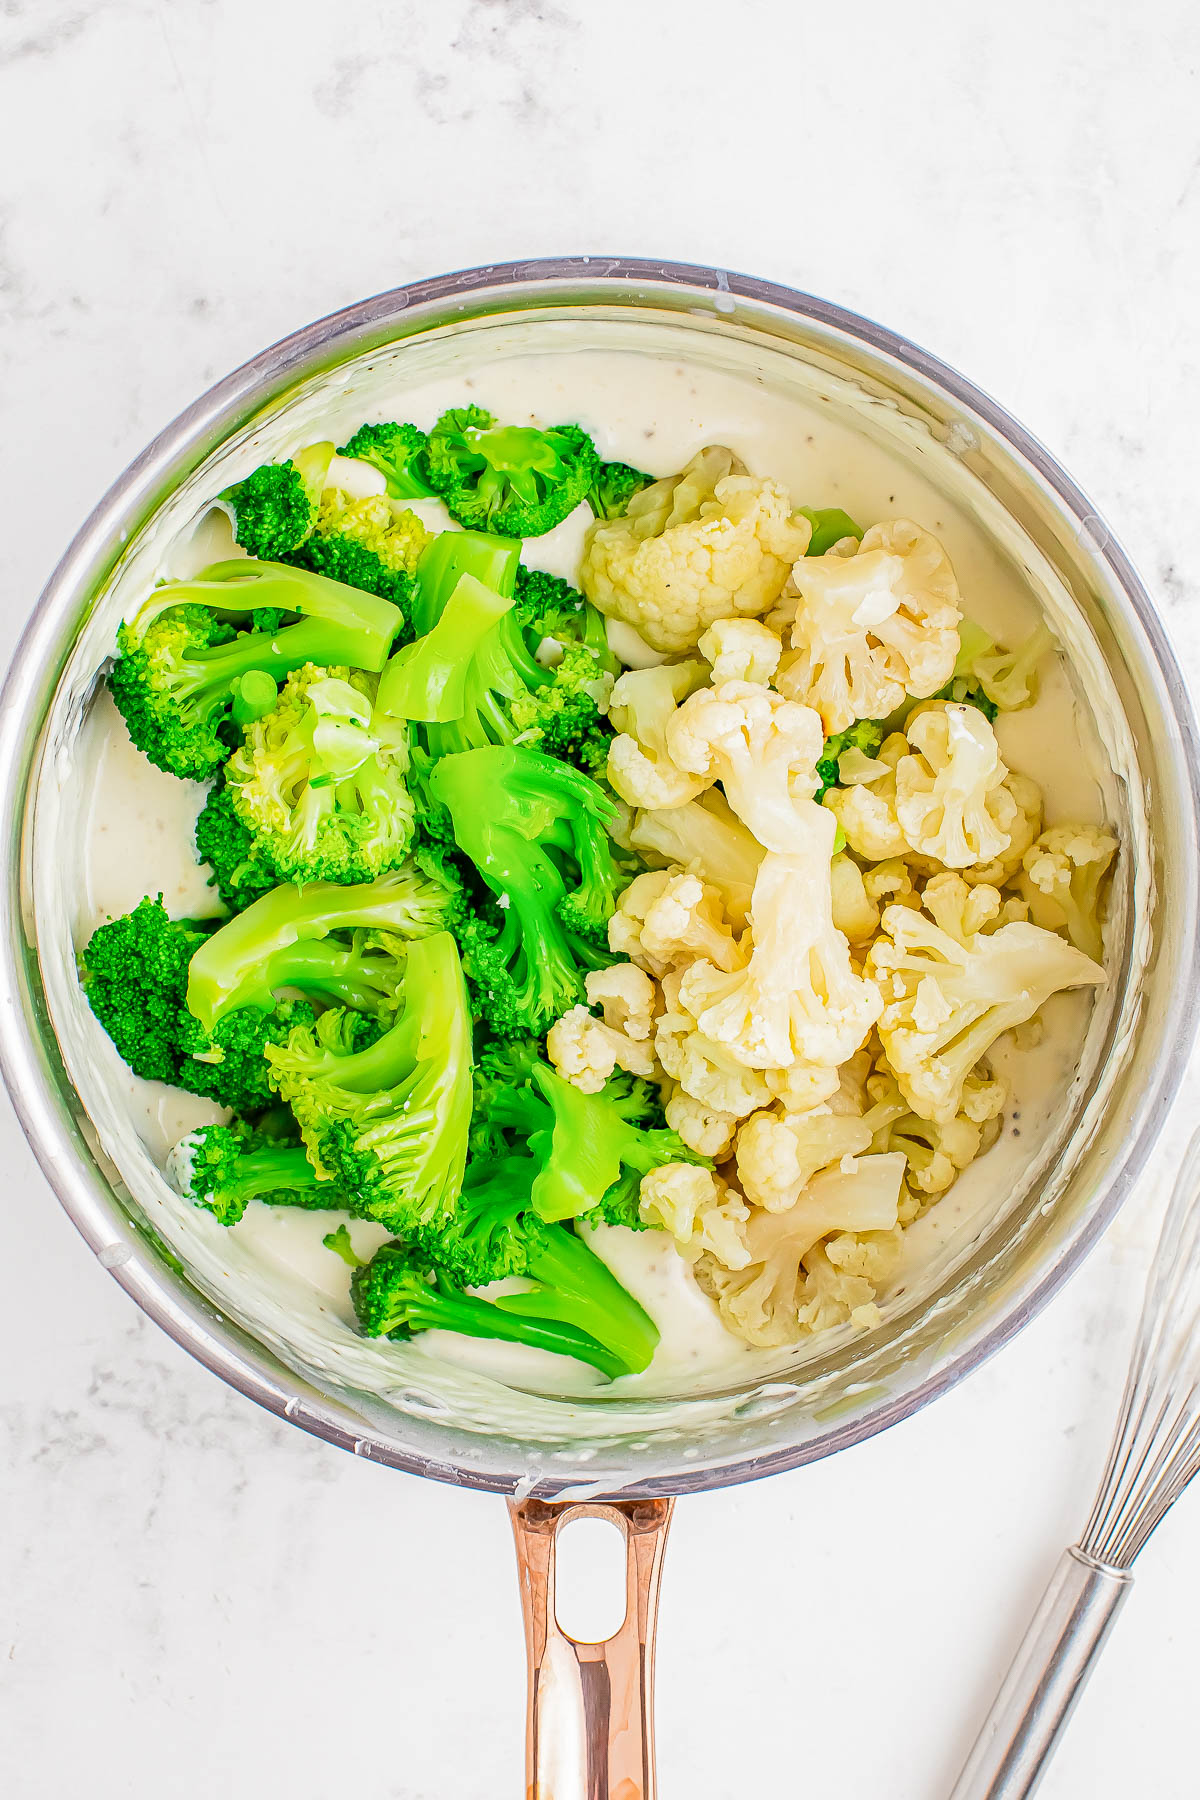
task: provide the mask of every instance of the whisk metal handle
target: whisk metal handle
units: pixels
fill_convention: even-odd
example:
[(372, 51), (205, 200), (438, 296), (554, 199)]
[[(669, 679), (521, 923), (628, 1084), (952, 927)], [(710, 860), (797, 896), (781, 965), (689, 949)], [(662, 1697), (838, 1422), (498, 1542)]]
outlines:
[(1034, 1792), (1131, 1585), (1132, 1573), (1103, 1565), (1075, 1546), (1065, 1551), (951, 1795), (949, 1800), (1023, 1800)]

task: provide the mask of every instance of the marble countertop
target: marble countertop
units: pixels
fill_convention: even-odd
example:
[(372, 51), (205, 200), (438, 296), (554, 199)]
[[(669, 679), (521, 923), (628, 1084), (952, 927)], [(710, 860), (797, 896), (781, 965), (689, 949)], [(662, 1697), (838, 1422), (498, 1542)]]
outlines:
[[(1159, 0), (1149, 17), (1085, 0), (978, 10), (927, 0), (903, 14), (870, 0), (848, 21), (770, 0), (579, 6), (568, 0), (367, 0), (349, 9), (300, 0), (4, 0), (0, 7), (0, 478), (5, 517), (0, 652), (6, 657), (62, 545), (94, 500), (157, 429), (218, 375), (299, 324), (367, 293), (448, 268), (557, 252), (620, 251), (751, 270), (883, 318), (993, 391), (1061, 457), (1133, 553), (1190, 676), (1200, 683), (1197, 294), (1200, 289), (1200, 24), (1184, 0)], [(99, 1269), (49, 1194), (7, 1108), (0, 1123), (5, 1253), (0, 1272), (0, 1791), (13, 1800), (264, 1794), (482, 1800), (520, 1791), (524, 1671), (508, 1525), (500, 1502), (391, 1474), (290, 1431), (224, 1388), (149, 1325)], [(945, 1791), (1059, 1549), (1078, 1532), (1105, 1448), (1165, 1183), (1200, 1094), (1192, 1070), (1156, 1166), (1085, 1270), (1014, 1344), (934, 1408), (855, 1451), (790, 1476), (680, 1504), (666, 1571), (659, 1662), (660, 1764), (664, 1796), (836, 1791), (845, 1800), (934, 1800)], [(1046, 1800), (1192, 1795), (1200, 1513), (1193, 1499), (1163, 1529), (1044, 1788)]]

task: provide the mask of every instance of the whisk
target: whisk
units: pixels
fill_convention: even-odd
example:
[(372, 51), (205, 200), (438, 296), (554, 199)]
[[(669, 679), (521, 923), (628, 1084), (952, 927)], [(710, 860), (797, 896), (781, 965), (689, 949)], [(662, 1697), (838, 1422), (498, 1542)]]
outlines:
[(1020, 1800), (1033, 1793), (1131, 1585), (1133, 1563), (1165, 1514), (1200, 1467), (1200, 1130), (1189, 1142), (1150, 1269), (1133, 1355), (1107, 1465), (1086, 1527), (1079, 1541), (1065, 1552), (951, 1795), (951, 1800)]

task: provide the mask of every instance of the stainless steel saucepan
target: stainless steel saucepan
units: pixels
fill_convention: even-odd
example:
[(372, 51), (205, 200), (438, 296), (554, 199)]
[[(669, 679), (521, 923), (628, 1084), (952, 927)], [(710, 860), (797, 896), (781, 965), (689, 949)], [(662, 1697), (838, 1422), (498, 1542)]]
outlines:
[[(530, 1657), (530, 1793), (630, 1800), (653, 1793), (650, 1681), (656, 1587), (673, 1497), (789, 1469), (865, 1439), (943, 1393), (1028, 1321), (1078, 1263), (1126, 1196), (1162, 1124), (1196, 1026), (1198, 764), (1195, 728), (1182, 681), (1145, 590), (1105, 526), (1055, 461), (994, 403), (947, 367), (885, 329), (806, 295), (719, 270), (579, 257), (471, 270), (388, 292), (303, 329), (224, 379), (162, 433), (113, 487), (77, 535), (43, 594), (18, 650), (0, 705), (0, 805), (7, 860), (0, 980), (0, 1057), (19, 1115), (48, 1180), (103, 1266), (162, 1328), (230, 1385), (309, 1432), (398, 1469), (509, 1496), (516, 1535)], [(416, 1346), (398, 1346), (389, 1380), (347, 1328), (344, 1343), (259, 1302), (230, 1245), (221, 1249), (168, 1193), (128, 1120), (74, 979), (71, 942), (81, 732), (118, 616), (169, 536), (234, 472), (245, 471), (386, 370), (400, 382), (469, 368), (530, 345), (540, 351), (607, 345), (729, 370), (800, 395), (925, 471), (978, 520), (1000, 558), (1017, 565), (1071, 651), (1081, 704), (1094, 710), (1117, 762), (1122, 860), (1112, 907), (1110, 980), (1060, 1119), (1038, 1145), (1007, 1202), (886, 1306), (882, 1327), (864, 1338), (832, 1338), (801, 1364), (731, 1389), (630, 1400), (526, 1394), (439, 1364)], [(557, 1628), (553, 1601), (556, 1530), (578, 1511), (600, 1512), (625, 1533), (628, 1571), (626, 1623), (605, 1645), (579, 1645)]]

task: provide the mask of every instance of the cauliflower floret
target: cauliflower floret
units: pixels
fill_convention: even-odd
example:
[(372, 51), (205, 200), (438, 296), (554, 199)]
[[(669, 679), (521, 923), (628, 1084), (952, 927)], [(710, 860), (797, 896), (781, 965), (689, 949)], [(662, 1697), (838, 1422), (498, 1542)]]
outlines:
[(833, 925), (854, 945), (870, 940), (878, 928), (880, 914), (878, 907), (867, 893), (863, 872), (850, 856), (843, 854), (833, 856), (830, 870)]
[(938, 541), (910, 521), (894, 520), (871, 527), (852, 557), (829, 554), (797, 561), (791, 578), (799, 597), (790, 639), (794, 653), (776, 678), (776, 686), (787, 696), (817, 708), (828, 734), (840, 732), (860, 718), (882, 719), (899, 707), (906, 695), (931, 696), (951, 678), (958, 653), (959, 591), (949, 560)]
[[(697, 1278), (716, 1301), (726, 1327), (752, 1345), (773, 1346), (800, 1341), (807, 1332), (839, 1321), (815, 1305), (820, 1289), (809, 1279), (810, 1257), (822, 1239), (833, 1235), (894, 1231), (905, 1164), (901, 1154), (859, 1157), (852, 1170), (830, 1169), (815, 1175), (790, 1208), (776, 1213), (755, 1209), (739, 1235), (748, 1260), (735, 1269), (707, 1253), (697, 1263)], [(868, 1290), (847, 1289), (855, 1306), (867, 1305), (876, 1297), (873, 1283)], [(849, 1318), (851, 1305), (842, 1308), (841, 1319)]]
[(922, 912), (892, 905), (882, 914), (881, 934), (868, 953), (865, 972), (878, 986), (884, 1002), (878, 1029), (887, 1059), (912, 1110), (922, 1118), (948, 1123), (960, 1109), (966, 1076), (1002, 1032), (1031, 1018), (1052, 994), (1072, 986), (1104, 984), (1104, 970), (1053, 933), (1026, 923), (1010, 922), (989, 933), (982, 928), (999, 909), (1000, 894), (986, 886), (969, 887), (958, 875), (944, 874), (926, 884)]
[(1118, 848), (1115, 838), (1102, 828), (1086, 824), (1049, 827), (1024, 854), (1020, 886), (1034, 924), (1052, 930), (1066, 932), (1074, 946), (1098, 962), (1104, 951), (1099, 909), (1106, 875)]
[(882, 1064), (868, 1079), (867, 1088), (872, 1104), (863, 1121), (872, 1132), (871, 1148), (876, 1151), (900, 1151), (907, 1161), (906, 1183), (927, 1201), (945, 1192), (961, 1172), (996, 1140), (1007, 1095), (1005, 1083), (992, 1077), (984, 1063), (965, 1078), (960, 1110), (953, 1118), (940, 1123), (921, 1119), (911, 1111), (886, 1063)]
[(739, 680), (757, 684), (768, 684), (779, 663), (783, 647), (778, 635), (757, 619), (739, 617), (716, 620), (699, 640), (698, 649), (712, 666), (712, 684), (718, 685), (728, 680)]
[(920, 902), (909, 866), (901, 857), (894, 857), (877, 863), (863, 871), (864, 889), (869, 900), (880, 907), (890, 902), (919, 908)]
[(615, 953), (625, 955), (653, 976), (662, 976), (670, 967), (704, 957), (723, 970), (739, 968), (743, 958), (723, 910), (720, 893), (693, 874), (674, 870), (644, 872), (627, 887), (608, 925), (609, 946)]
[(751, 477), (731, 450), (709, 445), (679, 475), (650, 485), (632, 498), (624, 517), (596, 523), (588, 532), (579, 574), (580, 587), (602, 614), (630, 623), (655, 650), (678, 652), (695, 646), (708, 626), (729, 616), (762, 616), (780, 595), (792, 564), (805, 553), (812, 530), (807, 520), (793, 513), (787, 494), (774, 480)]
[(648, 1225), (661, 1227), (668, 1232), (687, 1261), (694, 1263), (703, 1253), (711, 1256), (723, 1266), (732, 1269), (745, 1266), (751, 1254), (741, 1240), (740, 1228), (749, 1217), (749, 1209), (737, 1194), (711, 1171), (693, 1164), (676, 1163), (664, 1165), (643, 1178), (639, 1192), (639, 1215)]
[(666, 749), (665, 728), (680, 702), (708, 677), (704, 664), (697, 660), (625, 672), (613, 686), (607, 713), (617, 734), (609, 746), (607, 773), (609, 782), (620, 797), (632, 805), (654, 808), (672, 808), (693, 799), (708, 783), (675, 767)]
[(824, 743), (820, 720), (812, 710), (783, 699), (768, 689), (751, 683), (732, 681), (691, 694), (669, 721), (666, 734), (668, 754), (678, 767), (712, 781), (721, 780), (729, 804), (763, 847), (787, 855), (804, 854), (813, 828), (811, 798), (819, 784), (816, 768)]
[(899, 1258), (902, 1232), (895, 1230), (863, 1234), (839, 1234), (816, 1246), (804, 1260), (805, 1277), (798, 1316), (801, 1327), (814, 1333), (847, 1324), (859, 1331), (874, 1329), (882, 1319), (874, 1297), (887, 1282)]
[(910, 848), (956, 870), (1000, 856), (1008, 848), (1018, 808), (1004, 784), (1006, 773), (991, 724), (976, 706), (934, 701), (908, 721), (905, 735), (915, 754), (903, 755), (895, 770), (895, 814)]
[(709, 961), (699, 961), (682, 974), (679, 997), (706, 1037), (725, 1046), (738, 1062), (755, 1069), (784, 1069), (795, 1061), (835, 1068), (858, 1048), (881, 1010), (879, 991), (853, 971), (846, 939), (833, 925), (830, 864), (835, 821), (824, 809), (813, 807), (814, 825), (806, 854), (786, 857), (770, 853), (764, 858), (755, 887), (751, 917), (753, 949), (746, 969), (724, 974)]
[(959, 871), (964, 880), (971, 884), (985, 884), (1001, 888), (1020, 868), (1024, 855), (1038, 836), (1042, 823), (1042, 793), (1037, 783), (1027, 776), (1010, 771), (1005, 777), (1004, 786), (1015, 804), (1015, 813), (1009, 829), (1008, 847), (991, 861), (973, 864)]
[(794, 1205), (804, 1187), (818, 1171), (848, 1156), (855, 1157), (872, 1146), (873, 1130), (862, 1118), (836, 1113), (827, 1103), (800, 1113), (759, 1112), (744, 1123), (738, 1133), (736, 1156), (739, 1182), (748, 1200), (770, 1211), (782, 1211)]
[(595, 1018), (583, 1004), (569, 1009), (549, 1030), (546, 1041), (547, 1057), (561, 1075), (584, 1093), (599, 1093), (617, 1067), (647, 1079), (656, 1073), (655, 1058), (650, 1044), (633, 1039)]
[(694, 1151), (717, 1162), (725, 1161), (732, 1150), (738, 1122), (734, 1115), (706, 1106), (680, 1088), (674, 1088), (666, 1101), (664, 1111), (667, 1125)]
[(638, 812), (630, 834), (630, 845), (650, 861), (658, 860), (690, 869), (720, 891), (731, 926), (741, 932), (747, 922), (754, 881), (764, 853), (761, 845), (738, 820), (721, 793), (711, 788), (703, 797), (671, 809)]
[(896, 769), (909, 750), (908, 740), (902, 732), (889, 734), (882, 744), (877, 760), (886, 766), (886, 772), (870, 782), (828, 789), (821, 803), (834, 814), (850, 848), (855, 854), (873, 862), (892, 861), (906, 857), (911, 849), (896, 814)]
[(681, 1090), (709, 1109), (739, 1120), (770, 1104), (774, 1095), (763, 1074), (740, 1065), (725, 1047), (703, 1037), (694, 1018), (679, 1001), (680, 973), (673, 971), (663, 977), (662, 987), (665, 1009), (656, 1022), (655, 1047), (662, 1069), (678, 1084)]
[(644, 971), (629, 961), (590, 972), (585, 976), (585, 988), (589, 1005), (600, 1005), (605, 1025), (635, 1040), (648, 1040), (652, 1033), (658, 995), (655, 983)]

